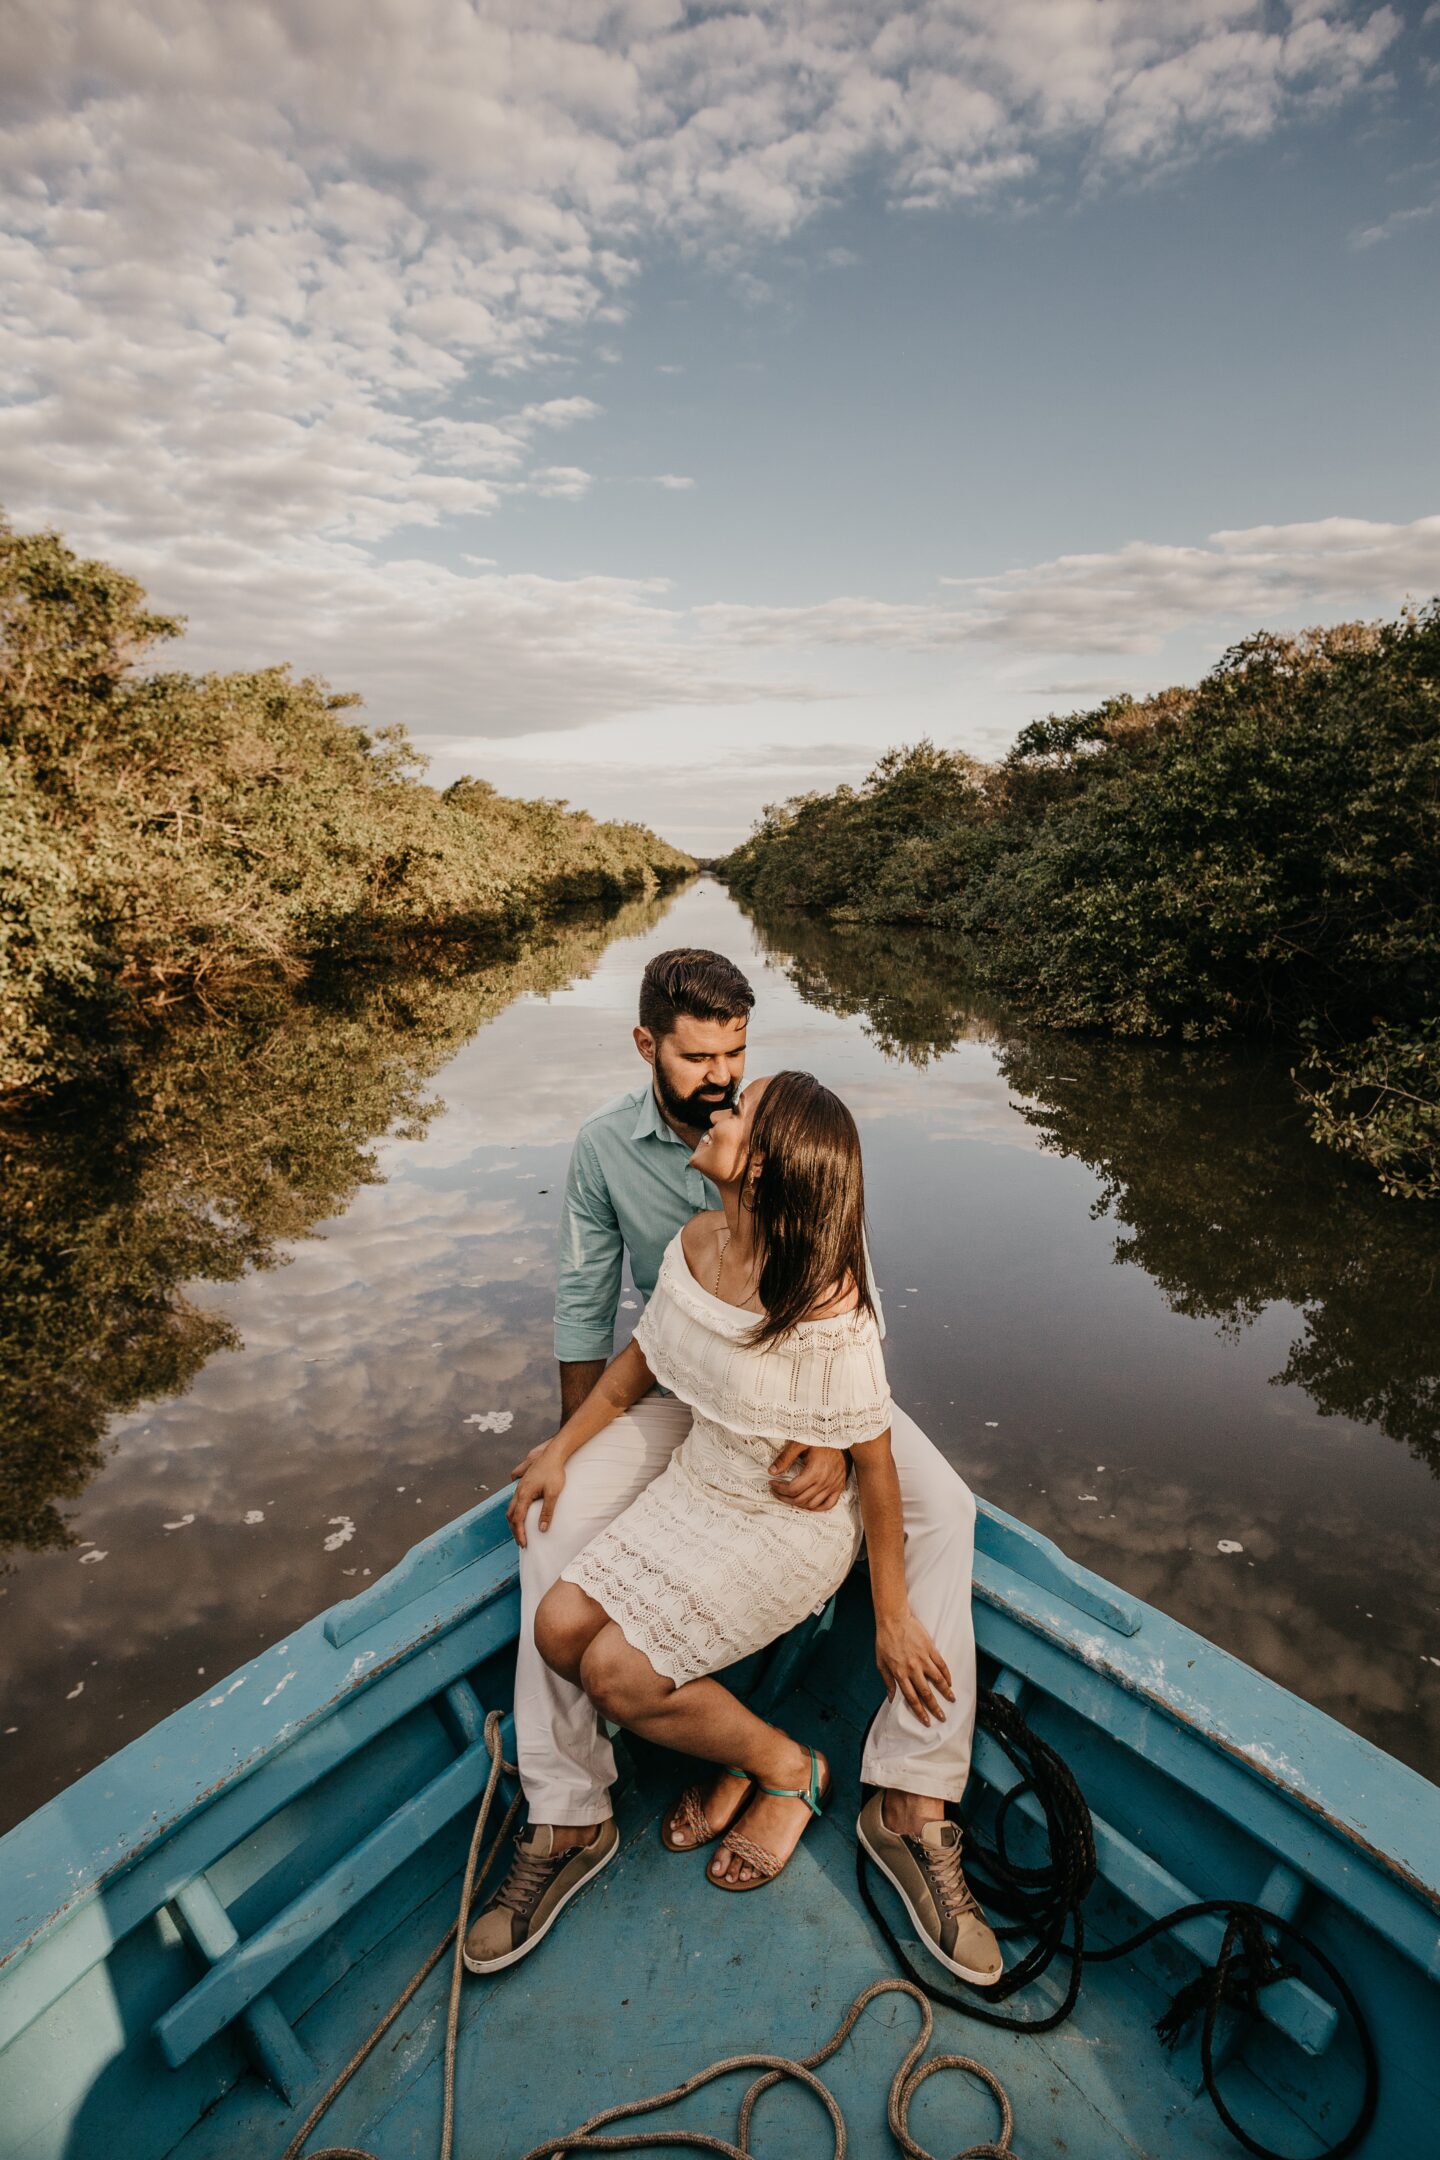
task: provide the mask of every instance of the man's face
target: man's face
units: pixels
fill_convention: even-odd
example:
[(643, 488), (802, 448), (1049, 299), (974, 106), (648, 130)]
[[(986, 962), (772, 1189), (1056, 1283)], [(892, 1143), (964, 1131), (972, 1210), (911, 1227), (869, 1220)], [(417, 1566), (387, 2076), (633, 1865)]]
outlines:
[(673, 1123), (704, 1132), (716, 1110), (732, 1106), (744, 1071), (746, 1044), (746, 1017), (714, 1022), (681, 1014), (668, 1034), (657, 1038), (646, 1028), (635, 1028), (636, 1048), (652, 1067), (661, 1108)]

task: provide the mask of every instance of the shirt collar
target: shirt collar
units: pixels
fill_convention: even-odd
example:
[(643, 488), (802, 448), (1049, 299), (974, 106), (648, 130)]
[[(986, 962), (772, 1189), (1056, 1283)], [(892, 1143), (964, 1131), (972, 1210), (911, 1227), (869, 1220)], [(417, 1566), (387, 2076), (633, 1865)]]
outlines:
[(644, 1086), (639, 1096), (637, 1117), (632, 1136), (636, 1140), (648, 1137), (660, 1139), (681, 1146), (687, 1145), (662, 1116), (652, 1083)]

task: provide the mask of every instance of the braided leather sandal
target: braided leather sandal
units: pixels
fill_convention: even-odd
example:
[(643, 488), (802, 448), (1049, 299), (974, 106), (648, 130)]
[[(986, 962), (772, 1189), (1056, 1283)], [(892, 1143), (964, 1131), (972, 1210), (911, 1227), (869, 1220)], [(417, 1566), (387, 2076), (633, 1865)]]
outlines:
[[(726, 1775), (736, 1779), (746, 1788), (739, 1798), (732, 1814), (719, 1827), (711, 1825), (705, 1809), (700, 1785), (688, 1786), (660, 1822), (660, 1839), (666, 1850), (673, 1853), (683, 1853), (696, 1850), (724, 1835), (750, 1797), (750, 1789), (754, 1782), (747, 1772), (731, 1766), (723, 1766)], [(676, 1836), (678, 1830), (688, 1834), (683, 1840)]]
[[(755, 1879), (747, 1883), (718, 1878), (707, 1868), (707, 1879), (716, 1889), (736, 1894), (764, 1887), (783, 1872), (794, 1852), (781, 1860), (748, 1837), (737, 1827), (722, 1833), (721, 1851), (728, 1850), (754, 1873)], [(807, 1788), (797, 1789), (777, 1788), (761, 1785), (758, 1790), (771, 1796), (803, 1800), (815, 1819), (822, 1815), (831, 1795), (831, 1778), (828, 1761), (821, 1772), (822, 1758), (817, 1750), (810, 1749), (810, 1775)]]

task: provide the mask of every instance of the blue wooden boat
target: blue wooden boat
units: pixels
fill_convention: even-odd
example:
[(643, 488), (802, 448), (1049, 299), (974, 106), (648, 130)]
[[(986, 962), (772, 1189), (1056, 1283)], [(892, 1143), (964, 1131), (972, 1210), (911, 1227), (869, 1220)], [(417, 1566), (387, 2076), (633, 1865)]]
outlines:
[[(0, 2149), (8, 2160), (224, 2160), (279, 2155), (454, 1918), (476, 1805), (493, 1772), (486, 1720), (508, 1710), (519, 1595), (501, 1495), (418, 1545), (391, 1574), (293, 1633), (80, 1781), (0, 1841)], [(981, 1509), (976, 1616), (985, 1682), (1070, 1766), (1091, 1808), (1098, 1873), (1083, 1910), (1092, 1947), (1196, 1900), (1245, 1898), (1293, 1922), (1349, 1983), (1375, 2040), (1379, 2098), (1353, 2150), (1388, 2160), (1440, 2151), (1440, 1795), (1428, 1782), (1179, 1625), (1119, 1592), (997, 1509)], [(672, 2086), (715, 2058), (763, 2050), (802, 2058), (826, 2040), (854, 1996), (894, 1966), (856, 1887), (853, 1835), (859, 1739), (877, 1698), (864, 1583), (853, 1579), (828, 1613), (745, 1670), (751, 1696), (832, 1756), (839, 1800), (772, 1891), (742, 1900), (709, 1891), (700, 1858), (667, 1856), (654, 1830), (682, 1766), (636, 1747), (625, 1756), (621, 1853), (540, 1949), (510, 1973), (462, 1985), (454, 2055), (458, 2160), (515, 2160), (599, 2111)], [(1224, 1923), (1206, 1915), (1113, 1962), (1087, 1964), (1073, 2016), (1048, 2031), (1001, 2032), (939, 2010), (934, 2044), (981, 2059), (1008, 2092), (1021, 2160), (1240, 2152), (1201, 2086), (1194, 2030), (1167, 2052), (1153, 2030), (1170, 1997), (1216, 1960)], [(1216, 2082), (1237, 2123), (1262, 2146), (1304, 2157), (1338, 2141), (1360, 2106), (1364, 2066), (1357, 2031), (1323, 1971), (1303, 1956), (1243, 2014), (1223, 2009), (1212, 2030)], [(449, 1960), (442, 1956), (308, 2139), (408, 2160), (440, 2149)], [(885, 2096), (920, 2016), (911, 1998), (879, 1995), (822, 2072), (860, 2156), (892, 2153)], [(980, 2082), (948, 2073), (914, 2087), (909, 2132), (931, 2154), (994, 2145), (997, 2102)], [(833, 2132), (815, 2095), (790, 2081), (758, 2101), (752, 2147), (765, 2160), (830, 2153)], [(733, 2137), (733, 2103), (747, 2078), (698, 2090), (662, 2120)], [(977, 1837), (1016, 1775), (1001, 1745), (982, 1735), (977, 1750)], [(1042, 2019), (1066, 1987), (1062, 1960), (1003, 2010)], [(1033, 1793), (1006, 1810), (1012, 1853), (1038, 1834)]]

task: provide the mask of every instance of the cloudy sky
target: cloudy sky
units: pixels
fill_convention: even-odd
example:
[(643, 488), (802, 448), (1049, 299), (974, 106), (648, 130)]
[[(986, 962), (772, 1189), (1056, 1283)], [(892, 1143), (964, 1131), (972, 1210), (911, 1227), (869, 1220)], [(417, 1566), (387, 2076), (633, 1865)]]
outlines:
[(361, 691), (373, 719), (405, 721), (445, 782), (462, 770), (646, 820), (707, 853), (738, 837), (765, 800), (862, 774), (880, 748), (924, 734), (991, 756), (1034, 714), (1193, 677), (1245, 630), (1386, 612), (1440, 590), (1440, 1), (1294, 0), (229, 0), (9, 0), (0, 14), (0, 496), (13, 519), (118, 561), (190, 622), (184, 665), (291, 663)]

